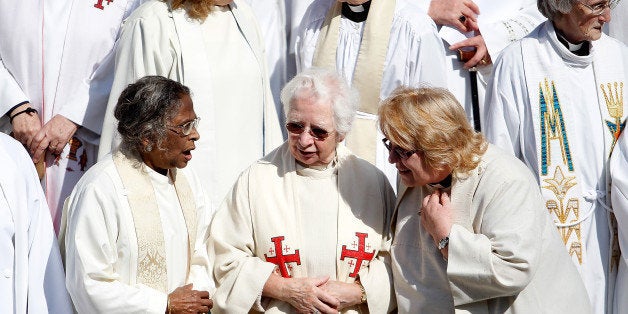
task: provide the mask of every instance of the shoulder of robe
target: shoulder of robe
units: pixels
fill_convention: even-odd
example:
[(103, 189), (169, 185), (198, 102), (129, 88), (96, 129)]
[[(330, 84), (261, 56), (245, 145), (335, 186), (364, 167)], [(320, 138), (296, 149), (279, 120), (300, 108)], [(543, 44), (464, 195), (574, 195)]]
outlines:
[(489, 146), (483, 157), (479, 167), (480, 176), (490, 178), (491, 183), (494, 184), (501, 182), (505, 184), (511, 184), (514, 182), (529, 182), (536, 185), (536, 181), (530, 169), (520, 160), (511, 154), (504, 151), (500, 148), (491, 144)]
[(309, 26), (313, 24), (320, 24), (320, 21), (325, 19), (329, 10), (336, 0), (315, 0), (310, 4), (305, 13), (303, 18), (301, 27), (305, 27)]
[(433, 20), (428, 16), (426, 12), (417, 5), (416, 0), (396, 0), (396, 5), (393, 23), (399, 24), (408, 28), (415, 34), (421, 34), (433, 32), (437, 33), (437, 27)]
[(168, 16), (168, 7), (165, 2), (159, 1), (151, 1), (144, 3), (131, 13), (131, 15), (126, 19), (124, 23), (127, 24), (140, 20), (155, 21), (163, 19)]
[(89, 186), (96, 186), (106, 188), (110, 187), (109, 186), (115, 179), (120, 180), (111, 155), (107, 155), (101, 160), (87, 170), (75, 186), (74, 190), (84, 189)]

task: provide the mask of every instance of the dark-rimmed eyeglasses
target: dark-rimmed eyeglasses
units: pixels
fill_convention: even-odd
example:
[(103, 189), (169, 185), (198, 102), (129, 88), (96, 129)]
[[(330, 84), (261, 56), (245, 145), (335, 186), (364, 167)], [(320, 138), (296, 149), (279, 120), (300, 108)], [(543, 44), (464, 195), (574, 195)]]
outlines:
[(597, 3), (593, 5), (589, 5), (583, 2), (578, 2), (581, 4), (590, 10), (591, 10), (591, 14), (595, 15), (599, 15), (598, 16), (603, 14), (605, 9), (608, 8), (611, 10), (615, 7), (616, 1), (607, 1), (603, 2)]
[(384, 145), (390, 153), (394, 153), (399, 157), (402, 159), (406, 159), (413, 155), (413, 154), (417, 152), (417, 150), (406, 150), (400, 147), (395, 145), (394, 148), (392, 142), (388, 139), (383, 137), (382, 141)]
[(175, 126), (167, 125), (167, 128), (181, 136), (189, 136), (193, 129), (197, 128), (198, 125), (200, 120), (200, 117), (196, 117), (195, 119), (181, 125)]
[[(331, 132), (315, 126), (311, 126), (309, 129), (309, 134), (315, 139), (321, 141), (325, 140), (333, 131)], [(304, 132), (306, 128), (303, 124), (295, 122), (286, 123), (286, 128), (291, 134), (299, 135)]]

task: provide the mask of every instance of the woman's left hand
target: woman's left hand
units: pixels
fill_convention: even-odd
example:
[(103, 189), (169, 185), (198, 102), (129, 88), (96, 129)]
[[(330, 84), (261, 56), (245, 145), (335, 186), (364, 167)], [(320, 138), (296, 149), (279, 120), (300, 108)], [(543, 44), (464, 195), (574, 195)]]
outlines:
[(448, 194), (439, 190), (436, 190), (424, 198), (421, 209), (419, 213), (421, 217), (421, 223), (423, 226), (433, 238), (436, 244), (442, 239), (449, 236), (453, 222), (450, 198)]
[(354, 283), (348, 283), (337, 281), (330, 280), (320, 287), (325, 291), (340, 301), (340, 305), (336, 310), (340, 311), (345, 308), (361, 303), (362, 291), (358, 285)]

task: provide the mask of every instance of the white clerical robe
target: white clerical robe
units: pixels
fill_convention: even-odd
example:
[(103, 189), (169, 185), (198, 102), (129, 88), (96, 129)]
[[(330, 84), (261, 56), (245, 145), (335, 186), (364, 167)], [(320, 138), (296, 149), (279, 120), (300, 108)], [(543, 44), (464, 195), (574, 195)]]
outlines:
[(431, 192), (428, 187), (401, 188), (393, 221), (395, 228), (391, 252), (393, 260), (393, 273), (399, 313), (591, 313), (586, 291), (575, 267), (564, 250), (550, 218), (543, 207), (542, 199), (533, 176), (521, 162), (496, 147), (489, 145), (478, 166), (468, 174), (454, 175), (450, 192), (453, 223), (449, 237), (448, 260), (444, 259), (431, 236), (422, 225), (418, 211), (424, 196)]
[[(287, 81), (287, 56), (286, 13), (284, 0), (246, 0), (252, 10), (258, 21), (264, 42), (265, 52), (269, 77), (270, 86), (281, 126), (285, 124), (285, 117), (283, 113), (283, 107), (280, 100), (280, 96), (281, 90)], [(285, 128), (281, 128), (282, 132), (285, 133)]]
[(613, 313), (625, 313), (628, 309), (628, 272), (628, 170), (628, 137), (625, 132), (620, 137), (615, 147), (610, 160), (611, 188), (611, 193), (612, 207), (617, 221), (619, 245), (622, 252), (624, 252), (620, 258), (615, 290)]
[[(445, 87), (447, 82), (445, 61), (443, 47), (433, 21), (414, 4), (415, 0), (397, 0), (394, 10), (388, 43), (376, 43), (380, 45), (387, 45), (379, 99), (382, 100), (388, 97), (394, 89), (400, 86), (408, 86), (417, 87), (425, 85), (440, 87)], [(309, 8), (302, 23), (296, 43), (297, 67), (298, 71), (312, 67), (316, 49), (322, 25), (331, 6), (337, 2), (336, 0), (317, 0)], [(336, 54), (336, 70), (350, 82), (355, 80), (356, 65), (363, 38), (364, 27), (366, 22), (356, 23), (343, 17), (341, 17)], [(388, 162), (388, 152), (380, 141), (384, 136), (379, 133), (373, 140), (376, 148), (374, 164), (386, 174), (392, 184), (396, 185), (397, 169)], [(374, 112), (370, 113), (358, 111), (356, 124), (360, 120), (373, 121), (377, 118)], [(373, 13), (374, 8), (373, 3), (370, 8), (369, 16), (376, 16), (377, 12)], [(359, 156), (368, 160), (368, 156)]]
[(211, 228), (210, 239), (216, 261), (214, 269), (217, 290), (214, 296), (214, 313), (243, 313), (264, 310), (268, 313), (290, 313), (294, 311), (289, 304), (273, 299), (260, 298), (263, 287), (272, 271), (277, 267), (283, 276), (296, 278), (326, 275), (331, 279), (350, 283), (359, 278), (365, 289), (368, 300), (368, 309), (363, 305), (347, 309), (342, 313), (354, 313), (368, 311), (375, 313), (385, 313), (394, 307), (394, 302), (388, 252), (390, 241), (389, 225), (394, 194), (384, 175), (372, 165), (350, 153), (344, 146), (338, 144), (332, 171), (299, 168), (286, 143), (242, 173), (223, 205), (217, 213)]
[(20, 143), (0, 133), (0, 163), (3, 169), (0, 178), (0, 251), (3, 255), (0, 259), (0, 313), (72, 313), (71, 301), (65, 287), (63, 267), (44, 194), (29, 156)]
[[(487, 47), (489, 55), (494, 62), (505, 47), (511, 43), (525, 36), (545, 19), (537, 9), (537, 2), (533, 0), (515, 0), (505, 1), (483, 0), (475, 0), (474, 3), (479, 7), (480, 13), (477, 17), (478, 26)], [(473, 32), (463, 33), (454, 28), (447, 26), (441, 26), (438, 33), (442, 37), (447, 60), (448, 88), (464, 107), (469, 121), (474, 122), (471, 93), (471, 84), (468, 71), (462, 67), (464, 63), (458, 60), (457, 50), (450, 51), (448, 47), (467, 38), (467, 36), (473, 36)], [(481, 118), (483, 115), (486, 86), (491, 76), (492, 66), (479, 66), (477, 72), (478, 100)], [(427, 13), (431, 0), (420, 0), (417, 4)]]
[(169, 176), (164, 176), (141, 164), (141, 168), (149, 178), (158, 208), (164, 241), (167, 270), (167, 293), (138, 282), (138, 243), (135, 224), (129, 202), (130, 197), (112, 157), (108, 155), (90, 169), (79, 182), (68, 199), (66, 206), (67, 228), (65, 232), (65, 257), (67, 273), (66, 283), (76, 309), (80, 313), (165, 313), (167, 302), (167, 294), (179, 287), (190, 283), (194, 283), (194, 289), (213, 292), (212, 271), (207, 252), (208, 228), (213, 212), (197, 177), (188, 169), (181, 169), (189, 183), (194, 199), (197, 220), (194, 252), (188, 252), (188, 232), (175, 187)]
[(484, 133), (488, 140), (511, 152), (524, 161), (536, 176), (546, 203), (546, 207), (553, 217), (567, 249), (580, 272), (589, 293), (595, 313), (606, 313), (610, 308), (619, 252), (613, 240), (616, 227), (609, 212), (607, 164), (613, 145), (624, 126), (628, 110), (621, 107), (628, 103), (628, 93), (623, 92), (628, 73), (628, 50), (625, 45), (605, 35), (593, 42), (589, 56), (578, 56), (570, 52), (558, 39), (552, 23), (548, 21), (535, 29), (529, 36), (505, 49), (495, 65), (493, 81), (489, 85)]
[(608, 24), (608, 32), (609, 36), (618, 39), (628, 46), (628, 1), (615, 1), (616, 6), (611, 12), (611, 20)]
[(251, 10), (247, 5), (237, 1), (226, 7), (215, 7), (203, 23), (189, 19), (182, 8), (170, 13), (166, 3), (159, 1), (151, 1), (139, 7), (125, 22), (117, 48), (115, 77), (104, 122), (99, 155), (104, 156), (119, 143), (113, 111), (122, 90), (129, 84), (146, 75), (161, 75), (183, 83), (191, 89), (195, 111), (201, 119), (198, 129), (200, 136), (195, 153), (197, 157), (190, 162), (190, 167), (203, 179), (202, 183), (214, 206), (218, 206), (241, 171), (254, 161), (281, 143), (281, 133), (276, 111), (268, 83), (261, 38)]
[[(4, 113), (23, 101), (29, 101), (45, 123), (58, 114), (72, 121), (80, 127), (58, 158), (48, 155), (45, 182), (46, 195), (56, 231), (58, 230), (63, 202), (85, 171), (96, 162), (97, 147), (113, 71), (113, 60), (107, 61), (119, 32), (122, 21), (142, 0), (92, 1), (74, 0), (58, 2), (34, 1), (3, 1), (0, 5), (3, 17), (0, 22), (0, 37), (4, 39), (0, 45), (0, 54), (4, 67), (0, 66), (0, 112)], [(8, 118), (2, 117), (0, 121), (0, 129), (7, 133), (13, 131)]]

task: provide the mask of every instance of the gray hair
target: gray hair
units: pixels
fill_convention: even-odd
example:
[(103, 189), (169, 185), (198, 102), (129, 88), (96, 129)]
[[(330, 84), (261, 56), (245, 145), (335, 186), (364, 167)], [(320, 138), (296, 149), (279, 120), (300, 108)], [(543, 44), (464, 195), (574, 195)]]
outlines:
[[(151, 151), (155, 145), (159, 148), (166, 135), (167, 129), (166, 125), (176, 114), (182, 103), (181, 98), (185, 95), (190, 95), (189, 88), (177, 82), (161, 76), (146, 76), (127, 86), (122, 92), (115, 107), (114, 116), (119, 121), (117, 129), (122, 139), (120, 149), (123, 153), (135, 155), (138, 153)], [(148, 140), (149, 145), (143, 145), (142, 140)]]
[(537, 0), (537, 7), (541, 14), (550, 20), (555, 20), (559, 15), (566, 14), (570, 12), (573, 6), (577, 4), (578, 0)]
[(331, 102), (334, 115), (334, 120), (336, 131), (342, 136), (347, 134), (350, 130), (355, 117), (359, 102), (358, 92), (347, 84), (346, 80), (335, 72), (328, 70), (316, 68), (311, 68), (300, 73), (287, 83), (281, 92), (281, 99), (286, 117), (289, 115), (293, 100), (302, 97), (314, 97), (317, 102)]

